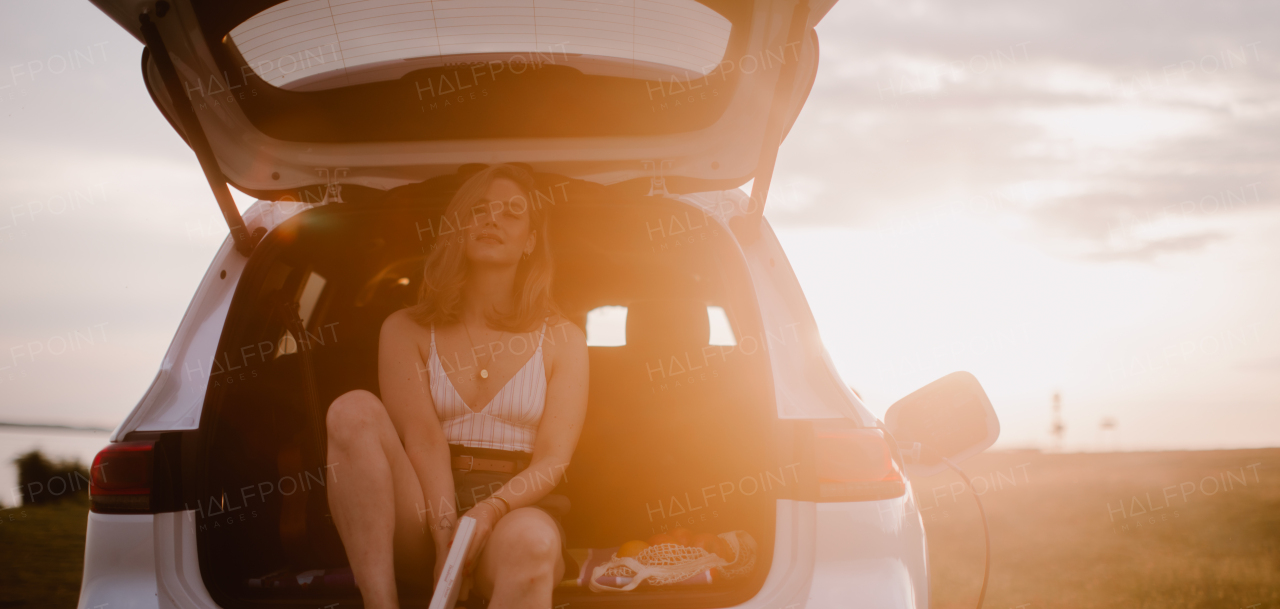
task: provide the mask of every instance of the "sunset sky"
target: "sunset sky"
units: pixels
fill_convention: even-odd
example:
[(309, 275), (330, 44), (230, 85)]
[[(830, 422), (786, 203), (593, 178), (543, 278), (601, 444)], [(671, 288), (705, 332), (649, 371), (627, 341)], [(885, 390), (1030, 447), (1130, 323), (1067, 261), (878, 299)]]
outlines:
[[(1255, 3), (1166, 4), (885, 1), (839, 3), (818, 27), (822, 61), (811, 97), (781, 149), (767, 216), (784, 244), (837, 367), (878, 416), (896, 399), (951, 370), (970, 370), (983, 382), (1002, 420), (1002, 447), (1052, 447), (1050, 402), (1061, 391), (1068, 450), (1235, 447), (1280, 445), (1280, 180), (1280, 67), (1277, 63), (1280, 6)], [(156, 110), (142, 85), (138, 64), (142, 47), (87, 2), (57, 1), (0, 5), (0, 366), (0, 419), (115, 426), (143, 395), (204, 270), (227, 233), (194, 156)], [(34, 446), (87, 461), (106, 439), (0, 431), (0, 459)], [(13, 362), (12, 349), (79, 333), (81, 349)], [(0, 467), (0, 487), (12, 487), (13, 473)], [(1107, 436), (1098, 427), (1104, 417), (1117, 423)]]

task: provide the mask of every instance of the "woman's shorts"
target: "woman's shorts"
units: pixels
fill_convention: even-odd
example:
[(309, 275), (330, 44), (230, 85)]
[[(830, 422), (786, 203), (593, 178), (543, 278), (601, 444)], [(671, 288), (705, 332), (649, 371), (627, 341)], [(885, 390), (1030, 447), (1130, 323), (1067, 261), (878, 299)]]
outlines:
[[(491, 495), (513, 478), (517, 474), (491, 471), (468, 471), (456, 469), (452, 470), (459, 512), (463, 512)], [(565, 567), (564, 578), (577, 578), (579, 567), (565, 547), (566, 535), (562, 520), (566, 517), (569, 510), (569, 498), (563, 495), (549, 493), (530, 506), (546, 512), (553, 520), (559, 532), (561, 543), (561, 552)], [(537, 492), (544, 489), (538, 489), (535, 482), (527, 491), (512, 487), (507, 492), (518, 494), (522, 492)]]

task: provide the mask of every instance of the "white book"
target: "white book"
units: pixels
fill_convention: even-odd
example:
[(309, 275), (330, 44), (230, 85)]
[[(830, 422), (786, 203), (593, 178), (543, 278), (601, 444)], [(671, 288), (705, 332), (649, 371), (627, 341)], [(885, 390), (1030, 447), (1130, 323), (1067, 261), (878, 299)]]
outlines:
[(475, 519), (468, 516), (463, 516), (459, 520), (456, 532), (438, 583), (434, 591), (429, 609), (454, 609), (463, 579), (462, 568), (475, 528), (476, 523)]

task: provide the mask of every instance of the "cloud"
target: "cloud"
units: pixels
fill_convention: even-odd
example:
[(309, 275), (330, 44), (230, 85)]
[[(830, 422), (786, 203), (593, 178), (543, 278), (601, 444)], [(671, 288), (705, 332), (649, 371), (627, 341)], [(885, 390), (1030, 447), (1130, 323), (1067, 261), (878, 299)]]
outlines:
[(1083, 256), (1087, 259), (1101, 262), (1130, 261), (1148, 262), (1153, 260), (1161, 254), (1194, 252), (1202, 249), (1212, 242), (1225, 239), (1226, 235), (1213, 232), (1208, 232), (1199, 234), (1174, 237), (1147, 242), (1135, 247), (1124, 249), (1115, 249), (1096, 252)]
[[(1091, 260), (1150, 260), (1163, 252), (1196, 250), (1235, 233), (1219, 226), (1224, 219), (1245, 223), (1244, 212), (1276, 205), (1280, 183), (1272, 176), (1280, 155), (1280, 82), (1269, 42), (1276, 39), (1280, 5), (1211, 6), (1185, 2), (1161, 7), (1107, 3), (1023, 3), (994, 1), (959, 4), (923, 1), (838, 4), (819, 27), (823, 53), (817, 83), (779, 158), (779, 185), (791, 179), (819, 197), (768, 211), (772, 223), (796, 225), (892, 226), (955, 215), (1016, 227), (1028, 238), (1071, 242), (1060, 251), (1092, 251)], [(1177, 231), (1152, 231), (1174, 222)]]

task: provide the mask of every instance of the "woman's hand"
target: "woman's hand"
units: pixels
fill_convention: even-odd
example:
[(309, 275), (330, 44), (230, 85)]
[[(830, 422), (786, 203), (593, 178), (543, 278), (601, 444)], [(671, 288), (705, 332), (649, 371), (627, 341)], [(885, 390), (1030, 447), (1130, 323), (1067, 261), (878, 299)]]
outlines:
[[(501, 516), (493, 501), (482, 501), (462, 514), (472, 518), (477, 522), (464, 560), (462, 572), (465, 576), (471, 574), (475, 568), (478, 557), (484, 547), (488, 537)], [(453, 544), (451, 535), (450, 548)], [(456, 526), (454, 532), (456, 536)]]

